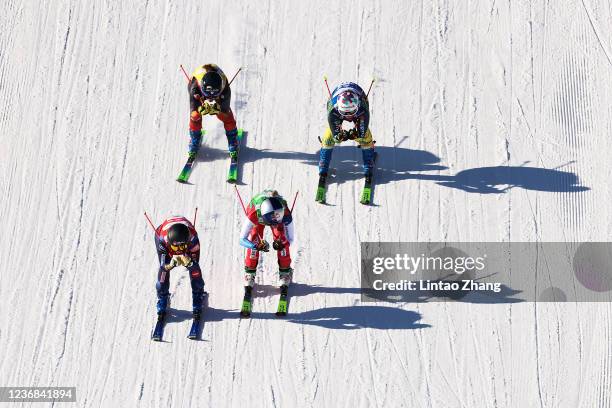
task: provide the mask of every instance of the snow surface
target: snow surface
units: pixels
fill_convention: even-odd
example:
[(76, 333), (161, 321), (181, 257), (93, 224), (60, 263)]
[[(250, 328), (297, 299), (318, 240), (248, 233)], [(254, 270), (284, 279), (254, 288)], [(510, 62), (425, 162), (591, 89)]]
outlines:
[[(607, 0), (557, 1), (464, 0), (408, 1), (133, 1), (3, 0), (0, 16), (0, 179), (2, 231), (0, 235), (0, 386), (77, 386), (79, 407), (610, 407), (612, 403), (612, 309), (609, 303), (526, 303), (512, 304), (425, 303), (417, 304), (361, 303), (359, 295), (359, 241), (608, 241), (612, 232), (610, 178), (612, 82), (612, 7)], [(300, 190), (295, 212), (297, 242), (292, 246), (296, 280), (288, 318), (276, 320), (276, 257), (266, 254), (251, 321), (237, 318), (242, 294), (242, 251), (237, 238), (243, 214), (232, 187), (224, 182), (227, 166), (224, 131), (217, 119), (207, 119), (204, 158), (194, 170), (189, 186), (174, 182), (186, 156), (188, 108), (186, 85), (179, 63), (188, 68), (215, 61), (230, 75), (244, 67), (232, 86), (232, 103), (239, 125), (248, 131), (240, 189), (245, 198), (270, 186), (290, 198)], [(371, 127), (380, 153), (373, 207), (359, 205), (360, 151), (346, 143), (335, 150), (333, 162), (338, 177), (330, 182), (327, 207), (314, 203), (318, 140), (326, 125), (324, 73), (333, 84), (350, 79), (367, 86), (373, 75), (377, 80), (371, 94)], [(202, 342), (189, 341), (190, 282), (185, 272), (174, 272), (171, 283), (173, 314), (162, 344), (149, 339), (155, 316), (156, 258), (152, 232), (141, 213), (146, 209), (156, 222), (176, 212), (191, 216), (199, 205), (197, 225), (203, 247), (201, 264), (210, 296)], [(465, 184), (465, 172), (493, 179), (502, 165), (511, 180), (493, 181), (495, 189)], [(566, 185), (573, 176), (588, 191), (576, 191)]]

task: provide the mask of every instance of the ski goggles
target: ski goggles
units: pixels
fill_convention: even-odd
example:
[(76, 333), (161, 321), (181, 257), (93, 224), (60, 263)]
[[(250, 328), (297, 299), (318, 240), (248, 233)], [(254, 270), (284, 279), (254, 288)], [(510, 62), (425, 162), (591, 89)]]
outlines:
[(179, 243), (175, 244), (171, 244), (170, 246), (171, 250), (175, 252), (180, 251), (185, 251), (187, 250), (188, 244), (186, 243)]

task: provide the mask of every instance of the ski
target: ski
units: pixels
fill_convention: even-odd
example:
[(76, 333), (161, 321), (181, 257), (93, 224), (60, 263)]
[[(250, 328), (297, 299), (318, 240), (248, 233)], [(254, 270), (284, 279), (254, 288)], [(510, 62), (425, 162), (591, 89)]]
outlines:
[(288, 309), (288, 286), (286, 285), (281, 285), (280, 289), (281, 291), (277, 309), (276, 316), (281, 317), (283, 317), (287, 315)]
[[(364, 185), (360, 201), (361, 204), (367, 205), (371, 204), (372, 182), (372, 174), (369, 174), (365, 176), (365, 178)], [(374, 163), (376, 163), (377, 153), (376, 151), (374, 154)]]
[(240, 314), (241, 317), (250, 317), (251, 312), (252, 308), (252, 287), (248, 286), (245, 286), (245, 291), (241, 309)]
[(361, 204), (368, 205), (371, 203), (371, 195), (372, 177), (373, 176), (369, 175), (365, 177), (365, 181), (360, 201)]
[(200, 335), (201, 324), (202, 320), (201, 317), (201, 313), (197, 312), (198, 313), (194, 313), (191, 328), (189, 333), (188, 338), (194, 340), (198, 339)]
[(317, 189), (315, 201), (320, 203), (325, 204), (326, 198), (326, 175), (320, 175), (320, 176)]
[(156, 323), (155, 327), (151, 336), (152, 341), (162, 341), (164, 331), (166, 314), (164, 313), (163, 313), (158, 315), (158, 319)]
[[(227, 182), (230, 183), (236, 183), (237, 179), (238, 167), (238, 155), (234, 157), (230, 157), (230, 166), (228, 171)], [(239, 153), (240, 148), (240, 144), (243, 137), (243, 129), (238, 129), (237, 139), (238, 143), (237, 149), (237, 153)]]
[[(178, 182), (183, 183), (187, 183), (193, 168), (197, 155), (196, 156), (188, 158), (184, 166), (177, 179)], [(204, 137), (205, 131), (206, 130), (202, 130), (202, 138)]]
[(178, 182), (183, 183), (187, 183), (193, 167), (195, 161), (195, 157), (191, 158), (188, 158), (188, 159), (183, 168), (177, 179)]

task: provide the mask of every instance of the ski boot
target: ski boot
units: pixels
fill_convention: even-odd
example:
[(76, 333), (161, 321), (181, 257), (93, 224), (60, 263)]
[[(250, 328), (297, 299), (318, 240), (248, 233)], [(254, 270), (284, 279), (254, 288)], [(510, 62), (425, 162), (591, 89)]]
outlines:
[(289, 268), (280, 268), (279, 271), (280, 291), (280, 295), (276, 315), (278, 317), (283, 317), (287, 315), (288, 311), (288, 289), (291, 282), (293, 269)]
[(290, 268), (279, 268), (279, 282), (281, 287), (284, 286), (289, 286), (292, 280), (293, 269), (289, 267)]
[(188, 156), (189, 160), (195, 160), (199, 151), (201, 145), (202, 139), (202, 130), (189, 130), (190, 138), (189, 149)]
[(169, 295), (164, 295), (166, 296), (159, 297), (157, 303), (157, 312), (158, 318), (162, 319), (165, 317), (169, 303)]
[(245, 266), (245, 278), (244, 295), (240, 313), (241, 317), (249, 318), (251, 313), (252, 307), (252, 292), (255, 282), (255, 278), (256, 270), (250, 269)]
[(201, 293), (195, 293), (191, 296), (193, 297), (192, 303), (193, 317), (195, 320), (199, 320), (200, 317), (202, 312), (204, 300), (205, 293), (203, 292)]

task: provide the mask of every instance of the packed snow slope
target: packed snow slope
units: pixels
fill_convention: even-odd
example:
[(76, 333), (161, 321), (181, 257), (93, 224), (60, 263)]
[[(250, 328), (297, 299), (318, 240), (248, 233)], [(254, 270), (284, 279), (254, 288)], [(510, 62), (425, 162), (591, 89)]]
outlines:
[[(609, 407), (612, 403), (612, 309), (608, 303), (360, 303), (359, 242), (367, 241), (608, 241), (612, 231), (610, 179), (612, 82), (612, 6), (605, 0), (545, 1), (476, 0), (466, 1), (159, 1), (3, 0), (0, 16), (0, 216), (2, 220), (0, 278), (0, 386), (76, 386), (79, 407), (547, 407)], [(190, 70), (206, 62), (217, 62), (229, 76), (243, 66), (232, 87), (232, 104), (239, 126), (247, 130), (239, 188), (245, 198), (271, 186), (290, 199), (300, 191), (295, 209), (296, 241), (292, 249), (296, 279), (287, 319), (274, 318), (277, 296), (275, 255), (265, 254), (251, 320), (240, 320), (243, 251), (237, 241), (243, 213), (232, 186), (224, 182), (228, 164), (223, 127), (215, 118), (207, 118), (204, 150), (187, 186), (174, 181), (186, 158), (188, 114), (187, 86), (178, 64)], [(348, 142), (335, 150), (332, 166), (337, 171), (328, 188), (328, 207), (315, 203), (318, 139), (326, 125), (324, 74), (333, 85), (349, 79), (367, 87), (372, 77), (377, 78), (370, 96), (371, 126), (379, 153), (373, 207), (359, 205), (361, 153)], [(175, 212), (191, 216), (198, 205), (197, 225), (203, 249), (201, 264), (210, 297), (201, 341), (188, 341), (191, 294), (186, 272), (176, 269), (171, 284), (173, 313), (162, 344), (149, 340), (155, 317), (156, 257), (152, 232), (142, 215), (145, 209), (157, 223)]]

